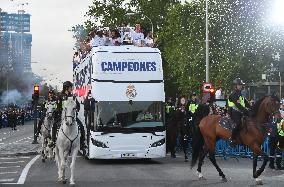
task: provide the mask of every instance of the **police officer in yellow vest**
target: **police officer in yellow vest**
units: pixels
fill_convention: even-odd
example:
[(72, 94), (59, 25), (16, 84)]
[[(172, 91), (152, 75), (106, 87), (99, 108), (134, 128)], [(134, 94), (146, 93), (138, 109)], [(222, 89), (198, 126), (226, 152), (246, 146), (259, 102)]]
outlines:
[(170, 118), (172, 114), (175, 110), (175, 108), (174, 101), (173, 103), (171, 96), (166, 103), (165, 106), (165, 112), (166, 122), (169, 118), (170, 120)]
[(231, 142), (232, 141), (234, 141), (237, 137), (237, 132), (238, 132), (241, 125), (241, 120), (243, 116), (247, 116), (249, 113), (250, 104), (249, 103), (241, 93), (244, 84), (245, 84), (240, 78), (236, 78), (233, 82), (235, 88), (234, 90), (229, 97), (228, 102), (228, 108), (229, 106), (228, 112), (231, 117), (232, 120), (236, 123), (236, 127), (232, 132)]
[(282, 160), (282, 151), (284, 148), (284, 132), (282, 128), (282, 124), (284, 123), (284, 119), (283, 119), (279, 122), (281, 123), (277, 123), (277, 129), (278, 135), (277, 133), (277, 138), (278, 142), (277, 140), (276, 155), (276, 169), (279, 170), (284, 170), (284, 168), (281, 164)]
[(194, 114), (196, 111), (198, 107), (199, 102), (198, 102), (196, 93), (194, 91), (191, 96), (191, 99), (188, 101), (187, 106), (188, 107), (186, 107), (188, 111), (192, 114)]

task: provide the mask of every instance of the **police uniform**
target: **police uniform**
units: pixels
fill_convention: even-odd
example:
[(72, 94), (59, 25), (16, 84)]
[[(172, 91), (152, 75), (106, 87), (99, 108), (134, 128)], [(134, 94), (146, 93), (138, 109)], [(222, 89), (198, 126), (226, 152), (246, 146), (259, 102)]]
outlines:
[[(56, 102), (56, 100), (54, 96), (52, 97), (48, 97), (46, 101), (41, 105), (41, 109), (40, 118), (37, 129), (38, 130), (38, 134), (39, 134), (41, 130), (41, 126), (43, 123), (46, 113), (46, 106), (48, 102)], [(54, 92), (52, 91), (48, 92), (54, 94)]]
[[(59, 127), (57, 126), (61, 124), (61, 120), (62, 112), (64, 106), (63, 105), (64, 101), (68, 99), (68, 97), (73, 97), (72, 93), (66, 93), (66, 91), (69, 87), (73, 87), (73, 85), (70, 81), (66, 81), (63, 85), (63, 90), (60, 95), (57, 102), (57, 108), (56, 113), (55, 122), (52, 128), (52, 139), (53, 145), (56, 141), (56, 136), (57, 130)], [(84, 127), (80, 120), (77, 118), (76, 117), (76, 121), (79, 127), (81, 135), (80, 138), (80, 146), (84, 153), (85, 151), (85, 132)], [(80, 109), (80, 103), (79, 103), (76, 98), (76, 107), (77, 113)]]
[[(227, 100), (229, 109), (228, 112), (231, 118), (236, 124), (236, 128), (233, 130), (231, 139), (233, 140), (236, 138), (236, 134), (241, 124), (241, 121), (243, 116), (247, 116), (249, 112), (247, 108), (250, 108), (250, 104), (249, 103), (241, 93), (241, 90), (235, 89), (229, 97), (228, 102)], [(244, 84), (241, 79), (237, 78), (239, 79), (235, 79), (233, 83), (236, 85), (244, 85)]]
[[(193, 99), (192, 99), (188, 101), (186, 109), (188, 111), (192, 114), (194, 114), (198, 108), (199, 102), (198, 104), (197, 98)], [(193, 96), (197, 96), (196, 95), (195, 91), (191, 96), (191, 99)]]
[(276, 158), (276, 169), (281, 170), (283, 170), (284, 169), (281, 165), (282, 157), (282, 151), (284, 148), (284, 132), (281, 127), (284, 122), (284, 119), (281, 120), (281, 121), (276, 124), (276, 128), (277, 134), (276, 132), (276, 137), (275, 137), (271, 140), (270, 149), (270, 162), (269, 167), (273, 169), (274, 169), (274, 154)]
[(175, 111), (175, 107), (174, 103), (170, 101), (171, 102), (166, 102), (165, 107), (165, 116), (167, 122), (171, 117), (174, 111)]

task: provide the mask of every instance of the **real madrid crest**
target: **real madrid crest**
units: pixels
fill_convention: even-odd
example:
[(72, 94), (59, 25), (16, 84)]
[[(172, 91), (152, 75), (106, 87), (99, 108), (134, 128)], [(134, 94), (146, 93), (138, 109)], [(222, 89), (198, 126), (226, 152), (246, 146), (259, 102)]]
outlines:
[(137, 92), (135, 86), (131, 84), (127, 86), (126, 95), (130, 100), (131, 100), (137, 96)]

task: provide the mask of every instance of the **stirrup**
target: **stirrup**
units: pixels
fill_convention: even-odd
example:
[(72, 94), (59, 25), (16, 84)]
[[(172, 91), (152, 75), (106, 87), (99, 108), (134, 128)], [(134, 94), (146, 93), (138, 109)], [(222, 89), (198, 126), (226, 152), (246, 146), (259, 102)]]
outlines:
[(55, 147), (55, 143), (51, 140), (52, 141), (49, 141), (48, 145), (50, 148), (54, 148)]
[(229, 139), (229, 146), (231, 147), (235, 147), (236, 145), (234, 141), (233, 141), (231, 137)]

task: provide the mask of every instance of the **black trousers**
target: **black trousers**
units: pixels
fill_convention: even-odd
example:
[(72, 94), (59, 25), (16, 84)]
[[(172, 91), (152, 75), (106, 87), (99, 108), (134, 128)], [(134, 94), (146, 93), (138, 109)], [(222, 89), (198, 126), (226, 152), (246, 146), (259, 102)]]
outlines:
[(241, 112), (237, 111), (232, 109), (231, 114), (231, 119), (236, 123), (236, 127), (233, 129), (232, 134), (232, 140), (235, 140), (237, 137), (238, 132), (240, 132), (241, 124), (243, 122), (241, 122), (243, 115)]
[(76, 120), (79, 127), (81, 136), (80, 137), (80, 142), (81, 146), (84, 145), (85, 141), (86, 138), (84, 137), (86, 136), (84, 126), (78, 118)]
[(273, 167), (275, 158), (276, 156), (276, 164), (277, 168), (281, 168), (282, 152), (283, 147), (284, 149), (284, 137), (280, 136), (275, 136), (277, 137), (270, 137), (269, 140), (270, 156), (269, 154), (270, 160), (270, 167)]
[(43, 117), (39, 120), (37, 128), (37, 133), (39, 134), (41, 130), (41, 127), (43, 123), (44, 119), (44, 117)]

